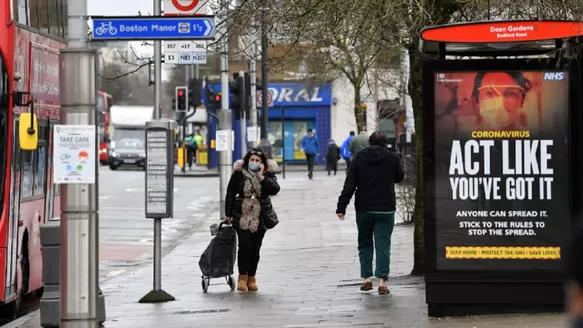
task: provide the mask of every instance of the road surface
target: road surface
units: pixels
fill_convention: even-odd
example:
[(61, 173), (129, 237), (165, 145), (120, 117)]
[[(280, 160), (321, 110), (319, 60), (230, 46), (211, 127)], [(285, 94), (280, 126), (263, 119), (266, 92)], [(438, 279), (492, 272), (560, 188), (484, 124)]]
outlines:
[[(113, 277), (122, 273), (132, 266), (141, 264), (146, 260), (152, 257), (153, 247), (153, 220), (144, 218), (144, 172), (140, 170), (120, 169), (113, 171), (106, 166), (101, 166), (99, 179), (100, 229), (100, 276), (101, 280)], [(200, 178), (176, 178), (174, 184), (175, 205), (174, 218), (163, 221), (162, 230), (162, 245), (164, 254), (171, 250), (182, 239), (188, 236), (199, 227), (205, 217), (218, 208), (219, 202), (219, 179), (212, 177)]]

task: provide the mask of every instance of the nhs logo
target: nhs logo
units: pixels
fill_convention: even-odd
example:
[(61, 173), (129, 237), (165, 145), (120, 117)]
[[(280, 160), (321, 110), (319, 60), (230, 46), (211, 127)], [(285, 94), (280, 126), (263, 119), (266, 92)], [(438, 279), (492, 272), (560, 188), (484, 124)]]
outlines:
[(544, 73), (544, 80), (552, 80), (550, 81), (557, 80), (564, 80), (564, 77), (565, 73), (563, 72), (546, 72), (548, 73)]

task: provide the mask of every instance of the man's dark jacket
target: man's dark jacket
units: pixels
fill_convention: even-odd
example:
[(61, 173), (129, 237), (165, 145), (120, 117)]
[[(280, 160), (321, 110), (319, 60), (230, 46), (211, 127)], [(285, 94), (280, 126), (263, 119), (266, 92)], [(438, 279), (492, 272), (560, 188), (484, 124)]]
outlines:
[(365, 148), (357, 153), (350, 166), (348, 174), (345, 181), (344, 186), (338, 201), (336, 213), (344, 214), (352, 196), (356, 189), (355, 206), (357, 212), (376, 211), (384, 212), (395, 211), (396, 207), (395, 188), (395, 183), (401, 182), (404, 178), (404, 173), (400, 159), (396, 153), (392, 152), (385, 147), (373, 145)]

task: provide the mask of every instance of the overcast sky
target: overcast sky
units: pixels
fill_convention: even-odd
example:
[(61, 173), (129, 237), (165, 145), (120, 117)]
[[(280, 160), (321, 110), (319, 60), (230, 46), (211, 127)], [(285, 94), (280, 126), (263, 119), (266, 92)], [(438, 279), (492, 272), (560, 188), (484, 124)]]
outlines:
[[(98, 16), (131, 16), (136, 15), (137, 17), (139, 11), (144, 15), (153, 14), (153, 0), (87, 0), (88, 8), (88, 14)], [(132, 45), (137, 52), (141, 53), (141, 55), (146, 56), (150, 55), (153, 51), (152, 47), (142, 47), (140, 42), (131, 42)]]

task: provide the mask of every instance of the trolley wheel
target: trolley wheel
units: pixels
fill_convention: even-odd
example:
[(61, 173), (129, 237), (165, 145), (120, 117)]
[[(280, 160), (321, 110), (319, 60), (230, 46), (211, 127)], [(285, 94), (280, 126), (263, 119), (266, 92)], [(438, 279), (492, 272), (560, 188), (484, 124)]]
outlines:
[(234, 290), (236, 287), (235, 281), (233, 277), (231, 276), (227, 276), (226, 278), (227, 282), (231, 289), (232, 290)]
[(202, 289), (205, 294), (208, 290), (210, 283), (210, 279), (206, 278), (203, 278), (201, 282)]

